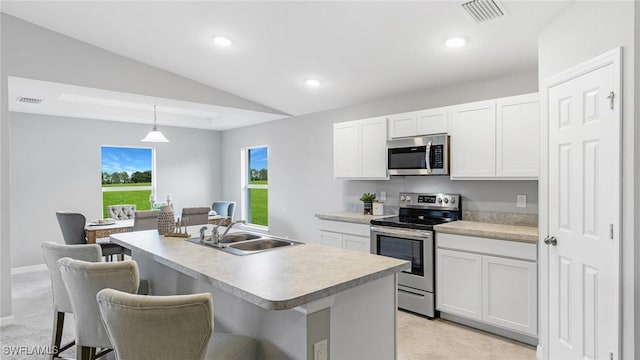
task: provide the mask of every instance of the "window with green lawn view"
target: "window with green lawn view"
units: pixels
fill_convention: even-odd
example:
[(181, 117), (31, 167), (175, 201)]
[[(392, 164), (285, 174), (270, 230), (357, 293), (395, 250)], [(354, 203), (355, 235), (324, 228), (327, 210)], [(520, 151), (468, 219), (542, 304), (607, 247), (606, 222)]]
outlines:
[(129, 204), (135, 204), (137, 210), (149, 210), (151, 206), (150, 199), (152, 188), (153, 150), (150, 148), (101, 146), (101, 153), (102, 200), (103, 208), (103, 217), (107, 219), (108, 215), (106, 208), (110, 205)]
[(245, 215), (248, 223), (268, 227), (268, 151), (267, 147), (254, 147), (245, 149), (244, 148), (243, 155), (245, 162), (244, 171), (244, 200), (246, 212)]

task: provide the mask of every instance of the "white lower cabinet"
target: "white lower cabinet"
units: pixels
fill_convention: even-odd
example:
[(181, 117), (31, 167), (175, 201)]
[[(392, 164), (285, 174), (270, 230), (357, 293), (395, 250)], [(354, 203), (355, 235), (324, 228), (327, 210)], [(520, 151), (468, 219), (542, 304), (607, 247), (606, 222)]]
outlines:
[(439, 311), (477, 321), (511, 331), (535, 337), (537, 336), (537, 252), (535, 244), (437, 233), (436, 238), (437, 243), (436, 256), (437, 275), (436, 280), (436, 307)]
[(368, 253), (370, 252), (370, 232), (368, 224), (351, 223), (327, 220), (319, 220), (319, 241), (321, 245), (347, 249)]

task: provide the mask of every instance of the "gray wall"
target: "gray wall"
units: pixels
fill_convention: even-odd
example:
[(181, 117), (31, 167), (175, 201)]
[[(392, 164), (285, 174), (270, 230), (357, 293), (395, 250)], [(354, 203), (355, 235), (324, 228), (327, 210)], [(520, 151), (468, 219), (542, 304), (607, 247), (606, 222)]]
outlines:
[[(516, 194), (526, 194), (533, 203), (524, 212), (537, 213), (537, 181), (451, 181), (447, 178), (428, 177), (410, 178), (397, 178), (387, 181), (353, 181), (333, 179), (332, 123), (388, 114), (455, 104), (537, 91), (538, 81), (536, 71), (482, 81), (471, 82), (372, 102), (367, 104), (323, 112), (281, 120), (257, 126), (226, 131), (222, 135), (222, 164), (226, 172), (223, 178), (222, 197), (240, 202), (240, 148), (249, 146), (264, 145), (269, 146), (269, 229), (272, 234), (308, 241), (315, 241), (316, 225), (314, 214), (354, 209), (359, 206), (358, 199), (363, 192), (388, 191), (388, 203), (397, 203), (397, 192), (402, 191), (424, 191), (437, 190), (456, 191), (465, 195), (465, 207), (508, 212), (515, 211)], [(490, 199), (489, 194), (497, 196)]]
[(83, 213), (89, 220), (102, 217), (102, 195), (99, 175), (101, 171), (100, 145), (154, 147), (156, 152), (156, 185), (159, 199), (163, 199), (166, 193), (172, 193), (175, 211), (179, 215), (183, 206), (209, 206), (213, 200), (219, 198), (221, 185), (219, 168), (220, 132), (166, 127), (162, 128), (164, 134), (170, 139), (171, 143), (146, 144), (139, 141), (149, 130), (149, 126), (104, 121), (56, 117), (17, 113), (9, 113), (11, 142), (10, 163), (10, 181), (11, 185), (10, 208), (12, 215), (10, 219), (11, 257), (12, 267), (26, 266), (42, 263), (40, 245), (42, 241), (64, 242), (55, 217), (55, 212), (59, 210), (70, 210)]
[[(4, 14), (0, 14), (0, 37), (1, 49), (0, 90), (5, 95), (7, 90), (7, 76), (16, 76), (139, 94), (154, 96), (268, 112), (278, 112), (267, 107), (176, 75), (132, 60), (34, 25)], [(0, 318), (9, 317), (11, 313), (10, 267), (30, 263), (41, 262), (40, 252), (32, 253), (30, 262), (22, 260), (12, 263), (13, 250), (22, 253), (20, 240), (31, 241), (22, 239), (11, 239), (12, 234), (22, 234), (23, 229), (10, 228), (14, 216), (19, 217), (18, 213), (10, 208), (10, 196), (14, 191), (13, 186), (20, 187), (20, 183), (9, 183), (10, 155), (15, 151), (10, 147), (9, 126), (10, 121), (6, 96), (1, 99), (0, 126), (0, 160), (2, 172), (0, 176), (0, 211), (2, 215), (0, 225)], [(180, 192), (185, 191), (184, 199), (193, 195), (186, 190), (178, 190), (176, 183), (180, 178), (180, 185), (185, 183), (184, 171), (193, 167), (182, 167), (187, 157), (177, 157), (168, 165), (176, 168), (164, 170), (165, 177), (160, 177), (160, 192), (164, 192), (165, 183), (180, 201)], [(93, 151), (93, 145), (108, 142), (95, 139), (91, 145), (80, 146), (81, 151)], [(216, 135), (210, 135), (206, 141), (211, 147), (216, 147)], [(212, 152), (210, 166), (216, 166), (219, 155)], [(87, 210), (95, 214), (96, 205), (85, 204)], [(214, 197), (216, 180), (212, 180), (212, 193), (208, 194)], [(188, 143), (188, 147), (198, 148), (205, 145)], [(121, 129), (129, 130), (133, 127), (114, 128), (106, 126), (111, 130)], [(189, 153), (186, 148), (178, 151), (185, 156)], [(112, 135), (102, 132), (106, 139), (110, 139)], [(183, 135), (178, 131), (175, 136), (179, 140)], [(166, 129), (170, 137), (174, 132)], [(203, 169), (198, 168), (199, 172), (207, 172)], [(10, 248), (14, 242), (16, 249)], [(88, 192), (95, 194), (95, 189)], [(192, 188), (194, 192), (201, 190)], [(39, 221), (46, 218), (38, 217)], [(47, 123), (41, 120), (43, 126)], [(53, 148), (56, 143), (50, 143)]]
[[(640, 236), (637, 226), (638, 194), (640, 187), (638, 158), (634, 156), (634, 147), (638, 144), (637, 140), (640, 117), (633, 111), (637, 105), (640, 88), (634, 84), (634, 63), (640, 54), (635, 42), (634, 30), (638, 20), (633, 18), (637, 12), (638, 2), (628, 2), (602, 1), (604, 2), (576, 2), (569, 7), (543, 30), (539, 37), (539, 73), (541, 82), (546, 78), (617, 47), (623, 46), (623, 110), (622, 189), (623, 193), (622, 200), (622, 270), (623, 306), (622, 310), (623, 352), (620, 358), (629, 359), (637, 358), (639, 350), (634, 351), (634, 326), (638, 326), (640, 312), (634, 314), (634, 263), (640, 262), (637, 249), (634, 256), (634, 247), (640, 246), (633, 241)], [(640, 298), (635, 297), (636, 308)], [(635, 32), (635, 37), (639, 36), (640, 32)], [(639, 272), (635, 271), (636, 277)]]

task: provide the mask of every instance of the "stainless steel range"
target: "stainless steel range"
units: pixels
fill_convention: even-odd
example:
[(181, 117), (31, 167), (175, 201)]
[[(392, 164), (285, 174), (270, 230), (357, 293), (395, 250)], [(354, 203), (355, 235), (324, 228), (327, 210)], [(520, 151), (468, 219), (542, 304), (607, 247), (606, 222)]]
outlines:
[(461, 213), (460, 194), (437, 194), (399, 193), (399, 213), (397, 217), (385, 218), (371, 221), (371, 252), (375, 254), (397, 258), (411, 262), (411, 270), (400, 273), (398, 279), (398, 303), (400, 308), (424, 315), (430, 318), (436, 317), (435, 307), (434, 252), (435, 247), (433, 226), (439, 224), (461, 219)]

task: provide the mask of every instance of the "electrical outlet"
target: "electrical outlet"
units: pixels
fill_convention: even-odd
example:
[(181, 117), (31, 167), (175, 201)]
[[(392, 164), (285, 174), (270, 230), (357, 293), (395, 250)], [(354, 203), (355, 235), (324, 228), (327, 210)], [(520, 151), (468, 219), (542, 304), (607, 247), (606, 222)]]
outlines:
[(313, 359), (316, 360), (327, 360), (328, 358), (328, 346), (327, 339), (323, 339), (313, 345), (314, 351), (314, 355)]
[(517, 195), (517, 207), (520, 208), (525, 208), (526, 206), (526, 195)]
[(382, 201), (382, 202), (386, 201), (386, 191), (380, 191), (380, 195), (378, 200)]

